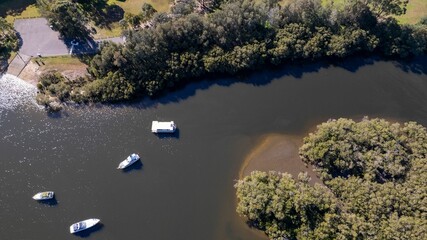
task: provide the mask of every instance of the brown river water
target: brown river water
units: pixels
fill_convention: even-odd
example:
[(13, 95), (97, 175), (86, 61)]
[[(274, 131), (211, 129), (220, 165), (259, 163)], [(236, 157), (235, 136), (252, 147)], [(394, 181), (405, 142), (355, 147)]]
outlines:
[[(248, 228), (243, 220), (235, 212), (236, 203), (234, 185), (240, 174), (244, 175), (255, 169), (288, 171), (295, 175), (300, 171), (309, 171), (295, 155), (303, 136), (314, 130), (316, 125), (331, 118), (348, 117), (359, 121), (363, 116), (387, 118), (396, 121), (416, 121), (427, 127), (427, 57), (421, 57), (405, 63), (393, 61), (355, 58), (333, 65), (319, 63), (283, 67), (275, 70), (266, 70), (237, 79), (233, 78), (194, 83), (154, 101), (146, 100), (131, 104), (69, 108), (60, 114), (48, 114), (37, 107), (31, 99), (34, 90), (24, 84), (20, 85), (6, 77), (0, 79), (0, 240), (61, 239), (146, 240), (217, 240), (265, 239), (263, 233)], [(169, 136), (157, 136), (150, 133), (151, 120), (175, 120), (179, 129), (177, 133)], [(101, 218), (101, 224), (76, 236), (69, 233), (69, 225), (88, 218)], [(142, 160), (127, 171), (116, 170), (118, 163), (133, 152), (140, 154)], [(31, 199), (37, 191), (54, 190), (57, 198), (53, 201), (42, 204)], [(268, 159), (263, 161), (250, 159)]]

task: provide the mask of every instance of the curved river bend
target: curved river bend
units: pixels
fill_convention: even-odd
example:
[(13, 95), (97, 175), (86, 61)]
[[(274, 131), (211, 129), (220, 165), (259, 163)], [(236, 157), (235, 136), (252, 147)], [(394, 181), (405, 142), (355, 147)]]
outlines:
[[(235, 193), (233, 187), (245, 158), (264, 136), (270, 134), (304, 136), (317, 124), (331, 118), (347, 117), (360, 119), (364, 116), (386, 118), (395, 121), (416, 121), (427, 127), (427, 58), (423, 57), (407, 63), (400, 63), (392, 61), (351, 59), (341, 66), (314, 64), (286, 67), (281, 70), (265, 71), (240, 79), (224, 79), (215, 83), (206, 81), (193, 84), (155, 101), (144, 101), (130, 105), (98, 106), (66, 110), (60, 115), (47, 115), (30, 100), (36, 90), (24, 84), (22, 90), (12, 91), (12, 86), (17, 86), (8, 76), (0, 79), (0, 210), (0, 227), (1, 239), (9, 240), (46, 239), (77, 239), (84, 236), (90, 239), (117, 240), (148, 239), (152, 240), (225, 239), (265, 239), (262, 233), (249, 229), (235, 212)], [(171, 137), (158, 137), (149, 131), (153, 119), (176, 121), (179, 131)], [(92, 217), (101, 219), (102, 224), (90, 231), (74, 237), (67, 229), (72, 223)], [(139, 153), (143, 162), (127, 172), (116, 170), (117, 164), (132, 152)], [(57, 200), (48, 204), (34, 202), (30, 197), (41, 190), (54, 190)]]

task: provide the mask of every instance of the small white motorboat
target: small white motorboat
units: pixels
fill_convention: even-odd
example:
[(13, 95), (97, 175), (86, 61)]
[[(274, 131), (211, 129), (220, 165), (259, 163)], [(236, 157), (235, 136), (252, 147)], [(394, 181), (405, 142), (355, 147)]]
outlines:
[(85, 230), (94, 226), (99, 222), (100, 222), (100, 219), (92, 218), (90, 219), (85, 220), (72, 224), (70, 227), (70, 233), (74, 233), (79, 232)]
[(53, 198), (54, 196), (54, 192), (52, 191), (47, 191), (43, 192), (40, 192), (36, 194), (32, 197), (35, 200), (48, 200)]
[(131, 154), (131, 155), (127, 157), (124, 161), (121, 162), (117, 168), (118, 169), (123, 169), (131, 165), (140, 159), (139, 155), (134, 153)]
[(171, 133), (175, 132), (176, 128), (176, 124), (172, 121), (166, 122), (152, 121), (152, 127), (151, 129), (153, 133)]

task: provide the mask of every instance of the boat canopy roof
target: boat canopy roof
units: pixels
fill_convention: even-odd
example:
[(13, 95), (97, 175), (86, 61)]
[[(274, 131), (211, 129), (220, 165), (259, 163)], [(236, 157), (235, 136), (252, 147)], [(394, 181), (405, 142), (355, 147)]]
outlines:
[(153, 131), (162, 130), (167, 130), (172, 131), (174, 130), (176, 126), (175, 127), (174, 121), (165, 122), (153, 121), (152, 124), (152, 129)]
[(74, 225), (73, 227), (75, 231), (81, 229), (85, 228), (86, 227), (86, 223), (83, 221), (75, 224)]

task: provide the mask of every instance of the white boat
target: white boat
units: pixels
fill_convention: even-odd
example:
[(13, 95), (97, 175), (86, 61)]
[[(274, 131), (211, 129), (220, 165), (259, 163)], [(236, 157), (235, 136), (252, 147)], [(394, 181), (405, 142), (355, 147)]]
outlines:
[(121, 162), (117, 168), (118, 169), (123, 169), (131, 165), (140, 159), (139, 155), (134, 153), (131, 154), (131, 155), (127, 157), (124, 161)]
[(85, 220), (72, 224), (70, 227), (70, 233), (74, 233), (79, 232), (92, 227), (98, 223), (99, 221), (100, 223), (100, 219), (92, 218), (90, 219)]
[(54, 196), (54, 192), (52, 191), (47, 191), (43, 192), (40, 192), (36, 194), (32, 197), (35, 200), (45, 200), (52, 199)]
[(152, 127), (151, 129), (153, 133), (171, 133), (175, 132), (176, 128), (174, 121), (165, 122), (153, 121), (152, 122)]

